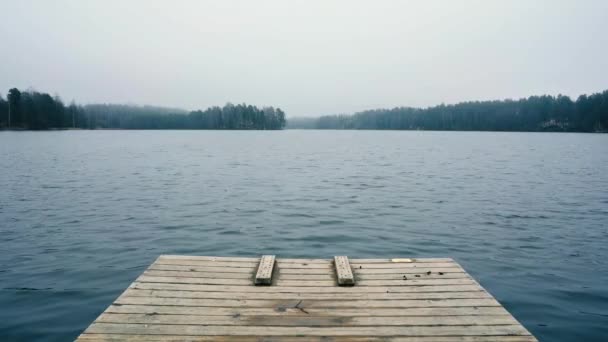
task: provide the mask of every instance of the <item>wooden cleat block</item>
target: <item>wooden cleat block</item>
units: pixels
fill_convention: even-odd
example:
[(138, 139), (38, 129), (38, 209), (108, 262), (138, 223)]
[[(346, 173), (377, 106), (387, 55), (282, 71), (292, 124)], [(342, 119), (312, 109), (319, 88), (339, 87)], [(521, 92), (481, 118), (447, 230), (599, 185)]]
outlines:
[(351, 267), (347, 256), (334, 256), (334, 262), (339, 286), (351, 286), (355, 285), (355, 282)]
[(260, 260), (255, 280), (255, 285), (272, 285), (272, 275), (275, 262), (275, 255), (265, 255), (260, 258)]

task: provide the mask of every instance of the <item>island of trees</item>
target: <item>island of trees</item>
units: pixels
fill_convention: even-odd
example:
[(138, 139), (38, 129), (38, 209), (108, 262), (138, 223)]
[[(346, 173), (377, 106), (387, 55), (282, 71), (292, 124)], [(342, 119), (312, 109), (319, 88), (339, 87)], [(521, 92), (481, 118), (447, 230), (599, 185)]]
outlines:
[(317, 129), (362, 129), (415, 130), (457, 130), (496, 131), (552, 131), (575, 132), (608, 132), (608, 90), (601, 93), (580, 96), (574, 101), (567, 96), (536, 96), (515, 100), (465, 102), (452, 105), (442, 105), (426, 108), (401, 107), (390, 109), (380, 109), (364, 111), (350, 115), (329, 115), (316, 118), (289, 119), (287, 128)]
[(147, 106), (116, 105), (108, 104), (94, 104), (81, 106), (74, 104), (65, 105), (59, 97), (31, 90), (23, 91), (14, 88), (9, 90), (5, 100), (0, 94), (0, 129), (26, 129), (37, 130), (75, 128), (86, 129), (242, 129), (275, 130), (284, 128), (286, 122), (284, 113), (280, 108), (267, 107), (261, 108), (244, 104), (227, 104), (222, 107), (212, 107), (205, 110), (199, 110), (188, 112), (184, 110)]

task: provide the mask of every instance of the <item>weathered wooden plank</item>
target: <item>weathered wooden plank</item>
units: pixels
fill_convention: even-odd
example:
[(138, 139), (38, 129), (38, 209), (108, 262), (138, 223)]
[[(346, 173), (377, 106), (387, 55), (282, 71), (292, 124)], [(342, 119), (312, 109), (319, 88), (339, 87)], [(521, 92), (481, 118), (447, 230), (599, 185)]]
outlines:
[(431, 274), (448, 273), (467, 273), (462, 268), (454, 267), (445, 267), (443, 268), (406, 268), (384, 269), (354, 269), (355, 276), (362, 275), (371, 275), (402, 274), (427, 274), (430, 270)]
[(336, 272), (337, 280), (339, 286), (351, 286), (355, 285), (355, 280), (347, 256), (334, 256), (334, 264)]
[(257, 271), (255, 267), (247, 268), (229, 268), (219, 267), (197, 266), (180, 265), (166, 264), (160, 264), (154, 263), (146, 270), (165, 270), (188, 271), (198, 272), (221, 273), (242, 273), (254, 275), (256, 271)]
[(256, 275), (254, 280), (255, 285), (271, 285), (272, 281), (272, 277), (275, 261), (275, 255), (265, 255), (261, 257)]
[(85, 334), (80, 336), (79, 341), (88, 342), (122, 342), (126, 341), (133, 342), (179, 342), (207, 342), (211, 341), (220, 342), (534, 342), (537, 340), (531, 336), (441, 336), (443, 337), (431, 336), (387, 337), (363, 336), (336, 336), (332, 337), (322, 336), (227, 336), (209, 336), (167, 335), (103, 334)]
[(275, 299), (324, 299), (343, 300), (364, 299), (368, 300), (373, 299), (433, 299), (492, 298), (487, 292), (483, 291), (461, 292), (439, 292), (417, 293), (229, 293), (225, 292), (191, 291), (159, 290), (147, 290), (130, 288), (125, 292), (125, 296), (147, 297), (170, 298), (193, 298), (224, 299), (226, 298), (244, 300), (242, 299), (266, 299), (270, 300)]
[[(363, 280), (400, 280), (420, 278), (423, 279), (433, 279), (431, 278), (444, 279), (471, 278), (464, 272), (434, 272), (430, 273), (426, 272), (412, 272), (408, 273), (402, 272), (397, 273), (385, 274), (367, 274), (357, 273), (356, 279)], [(234, 273), (208, 272), (168, 270), (158, 270), (153, 268), (145, 271), (144, 275), (155, 276), (184, 277), (203, 278), (243, 279), (252, 279), (254, 274), (250, 272)], [(335, 274), (328, 272), (324, 274), (284, 274), (277, 270), (274, 277), (284, 280), (334, 280)]]
[(195, 316), (190, 315), (142, 314), (128, 314), (104, 313), (95, 321), (99, 323), (144, 324), (211, 325), (269, 326), (285, 326), (326, 327), (385, 326), (473, 326), (482, 325), (486, 326), (505, 325), (515, 325), (519, 323), (509, 315), (497, 315), (484, 317), (472, 316), (440, 316), (436, 317), (428, 316), (388, 317), (326, 316), (262, 316), (215, 316), (211, 315)]
[(405, 278), (397, 280), (371, 280), (363, 279), (358, 282), (358, 286), (400, 286), (407, 285), (404, 283), (415, 285), (462, 285), (473, 284), (475, 283), (473, 279), (469, 277), (461, 278), (421, 278), (412, 277), (405, 279)]
[(144, 272), (136, 281), (143, 282), (160, 282), (170, 283), (199, 284), (216, 285), (220, 285), (243, 286), (244, 287), (252, 285), (252, 281), (245, 279), (234, 279), (212, 278), (201, 278), (179, 277), (150, 276), (149, 276)]
[[(397, 272), (388, 274), (360, 273), (356, 272), (355, 277), (356, 281), (365, 280), (405, 280), (409, 279), (413, 280), (418, 279), (454, 279), (471, 278), (466, 272), (451, 272), (447, 273), (443, 272), (436, 272), (429, 274), (426, 272)], [(280, 271), (278, 277), (282, 280), (334, 280), (335, 274), (308, 274), (304, 275), (298, 274), (283, 274)]]
[(475, 291), (483, 290), (478, 284), (462, 285), (432, 285), (410, 286), (386, 287), (387, 286), (369, 287), (299, 287), (277, 286), (270, 288), (265, 287), (243, 286), (227, 286), (198, 284), (146, 282), (136, 281), (129, 287), (144, 289), (162, 289), (186, 291), (213, 291), (239, 293), (401, 293), (446, 292)]
[[(429, 279), (417, 278), (409, 279), (405, 280), (362, 280), (358, 282), (358, 286), (364, 286), (368, 287), (377, 286), (391, 287), (396, 286), (404, 286), (445, 285), (472, 285), (476, 283), (470, 278), (452, 279)], [(219, 279), (207, 278), (185, 277), (175, 277), (151, 276), (144, 274), (137, 279), (138, 282), (144, 282), (194, 284), (219, 285), (246, 286), (251, 285), (251, 282), (243, 279)], [(333, 280), (312, 280), (308, 281), (302, 280), (279, 280), (275, 282), (275, 286), (296, 287), (332, 287), (336, 285)]]
[[(461, 267), (456, 266), (439, 268), (434, 267), (426, 269), (423, 267), (414, 267), (383, 269), (354, 269), (355, 275), (372, 274), (393, 274), (397, 273), (410, 274), (418, 274), (425, 273), (429, 271), (436, 273), (440, 272), (445, 273), (466, 273)], [(251, 274), (256, 271), (255, 268), (223, 268), (199, 266), (176, 265), (152, 264), (147, 270), (187, 271), (198, 272), (221, 273), (242, 273)], [(297, 269), (284, 268), (276, 270), (282, 275), (290, 274), (293, 275), (334, 275), (335, 271), (330, 267), (326, 268), (314, 269), (301, 268)]]
[[(189, 260), (158, 258), (155, 263), (157, 265), (181, 265), (192, 266), (215, 267), (238, 268), (256, 268), (259, 263), (251, 262), (237, 262), (221, 261), (199, 260)], [(426, 268), (451, 267), (456, 267), (458, 264), (454, 262), (443, 262), (423, 263), (419, 262), (405, 263), (395, 263), (391, 262), (383, 263), (353, 263), (350, 265), (354, 268), (378, 268), (382, 269), (411, 268), (421, 267)], [(333, 268), (332, 263), (318, 263), (296, 262), (286, 262), (276, 258), (276, 264), (286, 268), (326, 269)]]
[[(167, 260), (180, 260), (203, 261), (225, 262), (244, 263), (259, 263), (259, 258), (231, 257), (218, 257), (198, 256), (176, 255), (161, 255), (158, 259)], [(276, 261), (281, 261), (285, 263), (312, 263), (327, 264), (331, 264), (332, 260), (330, 259), (309, 259), (301, 258), (303, 259), (283, 258), (276, 258)]]
[(144, 271), (143, 275), (151, 276), (172, 277), (182, 277), (205, 278), (211, 278), (218, 279), (216, 278), (227, 279), (245, 279), (250, 281), (255, 278), (253, 272), (232, 273), (212, 272), (201, 272), (185, 271), (163, 270), (149, 269)]
[(428, 268), (430, 269), (442, 267), (456, 267), (457, 264), (453, 262), (447, 262), (425, 263), (419, 263), (415, 262), (411, 263), (360, 263), (350, 262), (353, 269), (390, 269), (415, 268)]
[[(227, 257), (205, 256), (181, 255), (162, 255), (158, 258), (163, 259), (196, 260), (211, 261), (240, 262), (258, 262), (260, 258), (250, 257)], [(383, 258), (385, 259), (380, 258), (376, 259), (351, 259), (352, 262), (365, 263), (376, 263), (399, 262), (417, 262), (421, 263), (444, 262), (450, 262), (455, 261), (451, 258)], [(332, 259), (316, 259), (296, 258), (298, 259), (290, 258), (277, 258), (278, 261), (301, 263), (303, 262), (308, 263), (331, 263)]]
[(349, 260), (353, 263), (386, 263), (390, 262), (397, 263), (401, 263), (405, 262), (410, 263), (437, 263), (454, 262), (453, 258), (394, 258), (384, 259), (380, 258), (376, 259), (358, 259), (354, 258)]
[[(259, 264), (256, 262), (233, 262), (221, 261), (199, 260), (191, 260), (169, 259), (164, 259), (159, 258), (154, 264), (162, 264), (167, 265), (171, 264), (176, 265), (185, 265), (202, 266), (211, 267), (234, 268), (256, 268)], [(325, 266), (324, 264), (320, 266)]]
[(196, 315), (245, 316), (269, 316), (273, 315), (278, 316), (307, 316), (311, 315), (318, 316), (371, 316), (390, 317), (413, 316), (479, 316), (500, 315), (509, 314), (504, 308), (499, 306), (485, 307), (446, 307), (402, 308), (383, 308), (381, 311), (374, 308), (306, 308), (304, 312), (298, 308), (286, 308), (279, 310), (275, 308), (254, 308), (196, 307), (173, 306), (157, 305), (147, 305), (112, 305), (105, 311), (111, 313), (131, 313), (154, 314)]
[(209, 256), (182, 255), (169, 255), (163, 254), (158, 257), (159, 261), (161, 259), (186, 260), (191, 260), (210, 261), (233, 262), (246, 262), (255, 263), (259, 262), (259, 258), (255, 257), (231, 257)]
[[(351, 267), (354, 269), (391, 269), (395, 270), (399, 269), (420, 268), (429, 269), (451, 267), (458, 267), (456, 263), (449, 263), (451, 262), (441, 263), (406, 263), (396, 264), (388, 263), (367, 264), (351, 263)], [(170, 260), (160, 260), (154, 263), (156, 265), (177, 265), (193, 267), (237, 268), (257, 269), (257, 264), (249, 263), (246, 264), (242, 263), (216, 262), (188, 260)], [(291, 263), (287, 264), (276, 259), (275, 267), (295, 269), (313, 269), (326, 270), (335, 268), (332, 264), (308, 263)], [(224, 270), (227, 272), (233, 272), (238, 270)]]
[(300, 307), (298, 308), (396, 308), (419, 307), (462, 307), (499, 306), (500, 304), (491, 298), (469, 299), (456, 299), (412, 300), (352, 300), (348, 301), (332, 300), (249, 300), (225, 299), (208, 299), (186, 298), (160, 298), (121, 296), (115, 302), (116, 304), (127, 305), (157, 305), (227, 307), (270, 307), (279, 309)]
[(518, 335), (529, 336), (528, 332), (522, 327), (517, 325), (483, 326), (412, 326), (400, 327), (396, 326), (344, 327), (328, 327), (324, 328), (314, 327), (300, 327), (234, 326), (217, 326), (154, 324), (147, 325), (138, 324), (94, 323), (84, 332), (93, 333), (136, 334), (159, 335), (222, 335), (245, 336), (257, 335), (278, 336), (296, 336), (300, 335), (313, 336), (498, 336), (505, 335), (509, 336)]
[(472, 278), (467, 273), (461, 272), (452, 272), (448, 273), (442, 272), (427, 273), (429, 272), (407, 273), (403, 273), (400, 272), (392, 274), (365, 274), (357, 273), (355, 276), (357, 280), (405, 280), (428, 279), (453, 279)]

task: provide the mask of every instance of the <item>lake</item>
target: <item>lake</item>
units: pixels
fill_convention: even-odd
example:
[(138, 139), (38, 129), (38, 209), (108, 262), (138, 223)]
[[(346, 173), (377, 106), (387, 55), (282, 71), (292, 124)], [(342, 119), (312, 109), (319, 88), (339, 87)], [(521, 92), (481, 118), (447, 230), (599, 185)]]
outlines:
[(160, 254), (187, 254), (233, 256), (276, 254), (280, 257), (329, 258), (340, 253), (352, 257), (453, 257), (541, 341), (606, 341), (608, 334), (608, 134), (384, 131), (94, 131), (0, 132), (0, 340), (5, 341), (72, 341)]

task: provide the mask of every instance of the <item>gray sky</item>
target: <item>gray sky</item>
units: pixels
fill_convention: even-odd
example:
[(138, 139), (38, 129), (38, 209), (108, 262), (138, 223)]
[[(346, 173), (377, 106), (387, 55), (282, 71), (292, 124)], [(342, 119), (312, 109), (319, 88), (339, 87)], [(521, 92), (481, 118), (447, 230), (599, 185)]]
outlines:
[(608, 1), (505, 0), (455, 1), (338, 1), (324, 0), (228, 1), (72, 0), (0, 0), (0, 93), (5, 94), (10, 87), (27, 88), (58, 94), (66, 101), (74, 100), (79, 103), (103, 102), (148, 104), (195, 109), (232, 102), (279, 106), (291, 117), (350, 112), (380, 107), (423, 106), (479, 99), (516, 98), (536, 94), (566, 94), (572, 96), (608, 89)]

